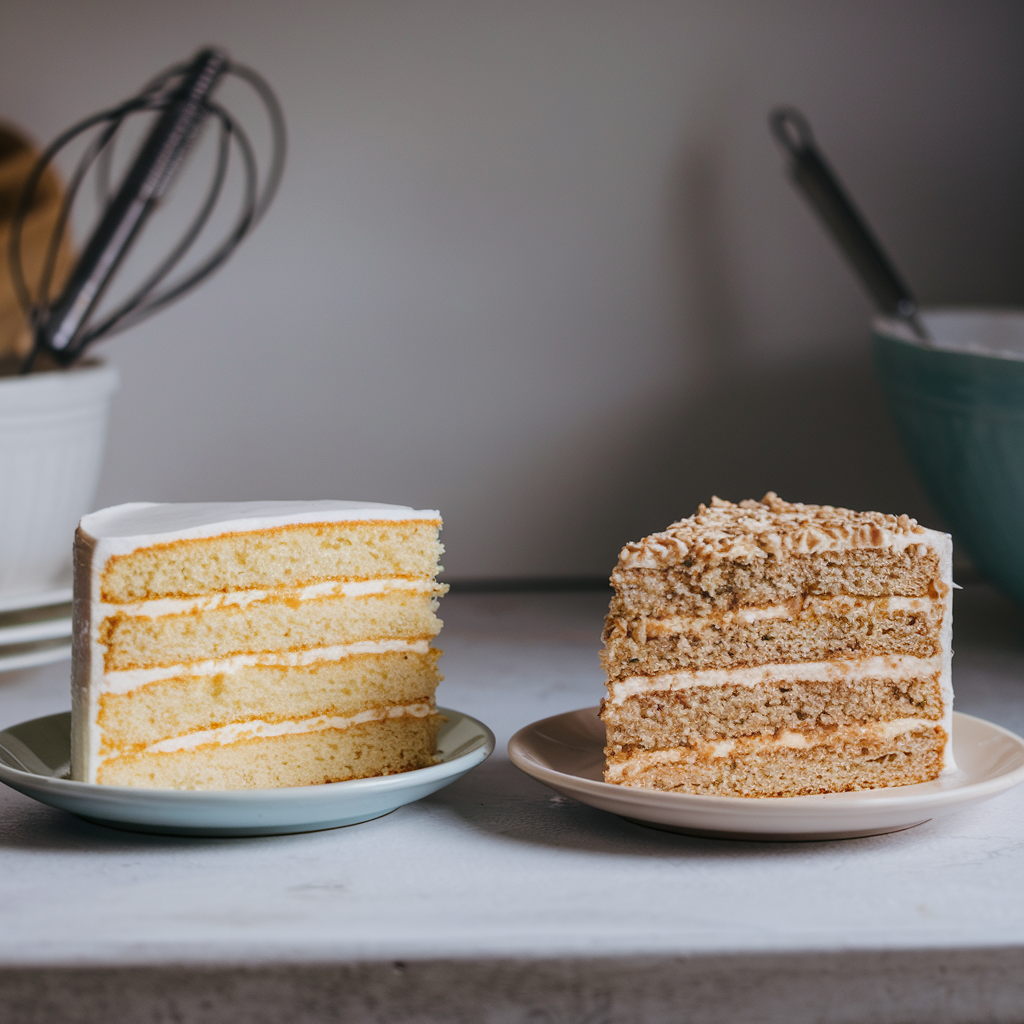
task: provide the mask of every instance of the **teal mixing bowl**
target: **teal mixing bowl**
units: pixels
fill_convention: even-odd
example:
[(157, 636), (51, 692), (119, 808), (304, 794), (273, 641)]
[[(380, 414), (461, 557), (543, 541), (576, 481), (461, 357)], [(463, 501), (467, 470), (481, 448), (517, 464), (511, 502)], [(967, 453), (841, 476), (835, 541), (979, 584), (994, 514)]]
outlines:
[(1017, 601), (1024, 605), (1024, 312), (962, 309), (932, 311), (922, 317), (936, 346), (923, 346), (901, 323), (879, 319), (873, 326), (874, 356), (888, 404), (910, 458), (929, 497), (979, 571)]

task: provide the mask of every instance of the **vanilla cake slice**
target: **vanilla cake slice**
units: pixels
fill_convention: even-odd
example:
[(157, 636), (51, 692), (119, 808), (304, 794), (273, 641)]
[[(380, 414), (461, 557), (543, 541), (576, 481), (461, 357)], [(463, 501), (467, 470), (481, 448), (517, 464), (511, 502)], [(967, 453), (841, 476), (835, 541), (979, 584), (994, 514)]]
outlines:
[(437, 598), (446, 588), (437, 583), (440, 514), (393, 505), (334, 501), (127, 505), (84, 516), (76, 533), (73, 649), (72, 778), (87, 782), (127, 786), (198, 789), (262, 788), (310, 785), (406, 771), (432, 764), (440, 718), (434, 705), (439, 652), (429, 645), (442, 625), (436, 614)]
[(948, 535), (923, 528), (908, 517), (785, 502), (770, 493), (761, 500), (734, 504), (716, 499), (692, 516), (623, 549), (611, 579), (615, 590), (606, 622), (604, 656), (608, 691), (601, 710), (607, 733), (605, 781), (624, 785), (700, 794), (748, 797), (785, 797), (904, 785), (932, 780), (951, 766), (952, 548)]

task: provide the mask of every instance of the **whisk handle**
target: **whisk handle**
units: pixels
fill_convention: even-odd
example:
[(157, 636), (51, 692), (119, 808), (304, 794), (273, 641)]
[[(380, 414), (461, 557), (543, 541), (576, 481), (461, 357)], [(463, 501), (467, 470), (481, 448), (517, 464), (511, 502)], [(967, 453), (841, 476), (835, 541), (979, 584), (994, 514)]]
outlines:
[(772, 133), (789, 158), (789, 174), (831, 234), (880, 310), (888, 315), (902, 318), (920, 338), (927, 339), (927, 334), (917, 315), (918, 306), (915, 298), (816, 144), (809, 123), (797, 109), (783, 107), (772, 111), (768, 118)]
[(60, 295), (39, 320), (36, 327), (36, 351), (46, 350), (62, 365), (71, 364), (81, 352), (81, 328), (106, 289), (153, 207), (165, 193), (198, 135), (207, 113), (206, 101), (229, 64), (226, 54), (213, 48), (200, 51), (186, 70), (178, 87), (141, 146), (119, 189), (99, 221)]

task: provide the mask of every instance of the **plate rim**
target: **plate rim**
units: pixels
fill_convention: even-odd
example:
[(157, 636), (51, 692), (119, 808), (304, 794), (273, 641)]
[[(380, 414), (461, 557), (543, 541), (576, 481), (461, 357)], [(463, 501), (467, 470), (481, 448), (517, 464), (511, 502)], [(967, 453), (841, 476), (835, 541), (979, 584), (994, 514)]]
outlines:
[[(450, 774), (471, 770), (492, 755), (496, 741), (493, 731), (482, 721), (464, 712), (445, 707), (437, 707), (438, 714), (456, 715), (479, 728), (483, 742), (458, 757), (406, 772), (307, 786), (260, 789), (192, 790), (102, 785), (22, 771), (0, 762), (0, 782), (26, 795), (25, 791), (8, 780), (28, 779), (28, 785), (59, 795), (95, 798), (108, 803), (118, 803), (129, 799), (148, 803), (183, 804), (198, 802), (214, 806), (218, 803), (240, 802), (259, 803), (270, 801), (282, 803), (298, 803), (304, 798), (329, 799), (330, 795), (383, 792), (445, 778)], [(5, 726), (0, 733), (41, 720), (71, 713), (62, 711)]]
[[(640, 802), (669, 807), (692, 807), (741, 813), (745, 810), (752, 815), (770, 807), (789, 809), (868, 807), (882, 811), (911, 805), (938, 809), (949, 804), (957, 804), (971, 797), (983, 798), (993, 796), (1024, 782), (1024, 764), (991, 779), (954, 785), (940, 790), (908, 793), (914, 786), (888, 787), (880, 789), (789, 797), (738, 797), (685, 793), (621, 786), (560, 771), (538, 762), (524, 748), (524, 736), (549, 722), (592, 711), (596, 718), (600, 709), (597, 705), (576, 709), (537, 720), (521, 728), (510, 738), (507, 749), (510, 759), (521, 771), (550, 786), (543, 776), (569, 780), (573, 788), (591, 792), (596, 796), (616, 794), (622, 800), (624, 793)], [(1024, 752), (1024, 738), (1004, 727), (977, 716), (954, 711), (954, 738), (956, 718), (970, 720), (1011, 740)], [(855, 797), (866, 794), (873, 794), (857, 804)], [(880, 795), (886, 788), (893, 792)]]

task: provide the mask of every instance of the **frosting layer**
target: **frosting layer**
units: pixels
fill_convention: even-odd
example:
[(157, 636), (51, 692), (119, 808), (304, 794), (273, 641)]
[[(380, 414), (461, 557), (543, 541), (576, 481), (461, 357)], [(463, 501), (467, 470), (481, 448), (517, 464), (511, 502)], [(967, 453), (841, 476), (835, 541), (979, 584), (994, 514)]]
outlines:
[[(313, 501), (273, 501), (206, 503), (129, 503), (111, 507), (86, 515), (80, 522), (81, 531), (96, 540), (128, 540), (153, 545), (175, 540), (201, 538), (239, 531), (253, 531), (300, 523), (416, 519), (441, 520), (438, 510), (415, 510), (408, 506), (335, 500)], [(110, 550), (121, 548), (121, 544), (110, 544)]]
[(181, 676), (211, 676), (230, 673), (247, 666), (273, 666), (294, 667), (341, 660), (352, 655), (398, 651), (425, 654), (429, 649), (429, 640), (409, 640), (361, 641), (349, 644), (289, 652), (269, 652), (239, 655), (228, 658), (164, 667), (105, 672), (97, 687), (98, 693), (126, 693), (153, 682)]
[[(269, 722), (257, 720), (235, 723), (215, 729), (201, 731), (162, 740), (146, 748), (145, 753), (159, 753), (193, 749), (208, 745), (224, 745), (250, 739), (284, 735), (346, 729), (363, 723), (401, 717), (425, 717), (436, 712), (434, 707), (426, 702), (406, 706), (370, 709), (349, 717), (320, 716), (297, 721)], [(122, 756), (121, 751), (109, 755), (113, 757)]]
[(671, 691), (696, 686), (717, 687), (727, 685), (780, 685), (802, 681), (840, 682), (844, 680), (877, 678), (907, 680), (937, 675), (943, 670), (943, 658), (939, 656), (929, 658), (876, 656), (857, 660), (775, 664), (733, 669), (682, 670), (650, 676), (633, 676), (608, 683), (610, 703), (618, 704), (632, 696), (661, 691)]

